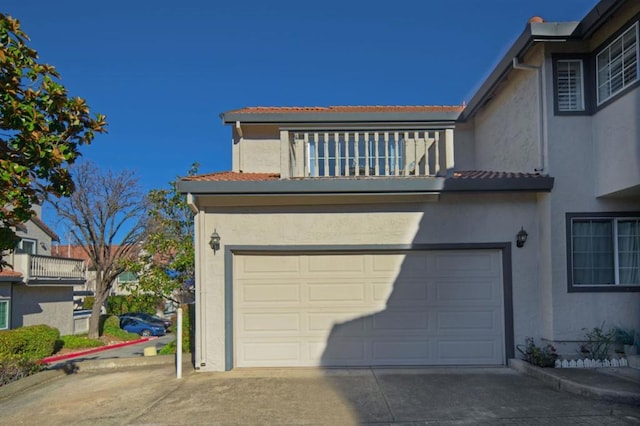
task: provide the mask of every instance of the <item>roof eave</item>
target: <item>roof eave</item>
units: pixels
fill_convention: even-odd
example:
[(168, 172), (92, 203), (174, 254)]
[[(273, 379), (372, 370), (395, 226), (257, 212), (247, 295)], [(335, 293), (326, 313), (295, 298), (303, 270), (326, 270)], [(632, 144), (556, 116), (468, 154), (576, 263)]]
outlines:
[(562, 23), (528, 23), (523, 32), (499, 62), (498, 64), (476, 92), (460, 115), (459, 120), (463, 122), (474, 116), (477, 111), (491, 96), (498, 85), (505, 77), (512, 68), (513, 58), (521, 58), (535, 42), (542, 41), (548, 41), (565, 39), (572, 36), (578, 26), (579, 22), (566, 22)]
[(374, 122), (378, 123), (383, 122), (432, 122), (446, 121), (453, 122), (457, 120), (460, 115), (459, 111), (402, 112), (398, 111), (390, 112), (299, 112), (267, 113), (238, 113), (234, 111), (228, 111), (220, 115), (225, 124), (232, 124), (238, 122), (244, 123), (267, 124), (277, 123), (281, 124), (288, 123), (361, 123)]
[(438, 177), (422, 178), (393, 178), (337, 179), (317, 179), (265, 181), (259, 182), (244, 182), (178, 181), (178, 192), (196, 195), (266, 195), (297, 194), (301, 196), (319, 194), (393, 194), (427, 192), (499, 192), (512, 191), (519, 192), (523, 191), (548, 192), (553, 188), (554, 178), (545, 176), (531, 178), (501, 178), (467, 179)]

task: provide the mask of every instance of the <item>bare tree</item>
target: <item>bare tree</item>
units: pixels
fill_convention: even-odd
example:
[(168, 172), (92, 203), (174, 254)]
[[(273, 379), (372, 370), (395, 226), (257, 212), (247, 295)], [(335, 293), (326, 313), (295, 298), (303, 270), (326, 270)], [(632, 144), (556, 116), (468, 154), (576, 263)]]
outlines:
[(99, 321), (101, 309), (117, 276), (125, 270), (125, 260), (137, 256), (140, 249), (140, 243), (144, 237), (146, 216), (145, 199), (139, 189), (138, 181), (133, 171), (123, 171), (117, 174), (111, 171), (103, 172), (91, 163), (86, 162), (74, 167), (74, 174), (76, 187), (75, 192), (68, 198), (54, 200), (53, 204), (60, 218), (69, 226), (72, 239), (83, 248), (96, 271), (96, 283), (95, 296), (89, 326), (89, 338), (96, 338), (99, 334)]

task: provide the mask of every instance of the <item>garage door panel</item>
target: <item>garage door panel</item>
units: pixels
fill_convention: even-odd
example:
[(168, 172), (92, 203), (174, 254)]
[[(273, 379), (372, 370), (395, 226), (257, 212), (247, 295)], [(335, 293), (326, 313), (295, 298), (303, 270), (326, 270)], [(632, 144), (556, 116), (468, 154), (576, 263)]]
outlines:
[(494, 276), (497, 272), (497, 266), (494, 255), (490, 252), (484, 253), (477, 251), (472, 253), (451, 251), (438, 254), (434, 256), (434, 267), (432, 273), (435, 276), (459, 277), (470, 276), (476, 277), (485, 276)]
[(235, 272), (239, 278), (240, 277), (255, 275), (265, 276), (265, 274), (272, 274), (277, 273), (278, 275), (287, 274), (297, 275), (301, 270), (300, 258), (296, 256), (268, 256), (247, 256), (239, 268), (237, 268)]
[(321, 313), (308, 313), (309, 331), (319, 333), (328, 336), (332, 330), (339, 333), (343, 336), (357, 337), (364, 335), (366, 325), (363, 321), (357, 321), (363, 314), (350, 312), (325, 312)]
[(363, 257), (357, 258), (341, 255), (325, 255), (321, 256), (311, 256), (307, 257), (308, 261), (308, 270), (310, 273), (314, 273), (322, 275), (330, 275), (351, 273), (352, 274), (361, 275), (365, 270), (365, 265), (366, 259)]
[(437, 313), (437, 326), (439, 330), (470, 332), (470, 331), (479, 330), (491, 331), (496, 329), (498, 325), (494, 309), (486, 311), (442, 311)]
[(301, 289), (298, 283), (294, 283), (287, 285), (268, 282), (257, 284), (248, 283), (244, 285), (240, 294), (240, 300), (245, 303), (250, 304), (264, 305), (265, 304), (293, 302), (297, 304), (301, 302)]
[(504, 364), (504, 334), (500, 253), (497, 249), (437, 252), (427, 251), (404, 254), (375, 253), (353, 254), (285, 254), (277, 256), (264, 256), (269, 262), (283, 265), (269, 269), (260, 255), (234, 255), (234, 330), (236, 366), (320, 366), (417, 365), (495, 365)]
[(365, 302), (365, 288), (366, 284), (364, 282), (354, 283), (346, 280), (328, 284), (322, 284), (312, 283), (308, 284), (308, 300), (310, 304), (319, 304), (336, 303), (347, 304), (351, 303), (362, 304)]
[(251, 333), (272, 332), (291, 333), (289, 332), (299, 333), (302, 331), (301, 324), (301, 314), (297, 313), (258, 313), (254, 314), (245, 314), (240, 317), (240, 328), (247, 334)]
[(419, 330), (423, 331), (428, 329), (428, 313), (424, 311), (420, 312), (385, 311), (372, 317), (371, 324), (373, 330), (382, 332), (387, 331), (410, 330)]
[(495, 281), (491, 280), (458, 280), (456, 281), (448, 279), (449, 280), (439, 280), (434, 283), (436, 294), (436, 298), (438, 302), (447, 302), (451, 303), (456, 302), (466, 303), (473, 302), (479, 302), (484, 303), (488, 302), (499, 301), (497, 295), (496, 290)]

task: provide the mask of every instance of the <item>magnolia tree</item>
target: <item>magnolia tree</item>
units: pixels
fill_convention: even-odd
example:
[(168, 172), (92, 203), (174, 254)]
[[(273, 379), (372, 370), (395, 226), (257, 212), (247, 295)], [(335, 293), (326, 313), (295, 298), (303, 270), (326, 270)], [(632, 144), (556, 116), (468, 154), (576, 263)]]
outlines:
[(77, 183), (75, 192), (69, 197), (53, 201), (57, 214), (69, 229), (73, 242), (83, 248), (96, 275), (96, 287), (94, 293), (94, 300), (89, 325), (89, 337), (93, 338), (98, 337), (100, 312), (118, 275), (125, 271), (128, 260), (137, 257), (147, 229), (146, 200), (140, 191), (137, 179), (134, 173), (130, 171), (115, 173), (109, 171), (103, 172), (91, 163), (82, 163), (72, 169)]
[[(190, 301), (193, 293), (195, 268), (194, 259), (194, 215), (187, 203), (186, 196), (177, 192), (177, 180), (169, 183), (169, 188), (152, 190), (147, 196), (148, 204), (148, 229), (137, 258), (127, 261), (127, 270), (135, 273), (138, 278), (137, 282), (128, 284), (127, 289), (134, 294), (153, 294), (176, 304), (181, 304)], [(191, 176), (197, 173), (198, 165), (194, 163), (187, 174)]]
[(96, 133), (106, 132), (105, 115), (92, 116), (85, 101), (78, 97), (69, 97), (66, 89), (59, 81), (60, 77), (53, 66), (39, 63), (37, 52), (26, 44), (30, 39), (21, 29), (19, 21), (0, 12), (0, 270), (6, 263), (1, 257), (15, 248), (18, 239), (14, 230), (16, 226), (29, 220), (35, 214), (31, 207), (47, 196), (68, 197), (74, 190), (74, 183), (68, 169), (79, 155), (79, 147), (92, 141)]

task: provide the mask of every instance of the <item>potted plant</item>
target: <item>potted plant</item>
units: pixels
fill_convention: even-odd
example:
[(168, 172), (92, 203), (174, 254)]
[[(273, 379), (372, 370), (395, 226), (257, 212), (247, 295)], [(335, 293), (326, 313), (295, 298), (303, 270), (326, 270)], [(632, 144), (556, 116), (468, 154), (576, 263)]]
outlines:
[(635, 345), (635, 339), (636, 333), (634, 329), (628, 329), (620, 327), (616, 327), (614, 330), (615, 334), (615, 339), (619, 344), (623, 345), (625, 355), (637, 355), (637, 348)]

